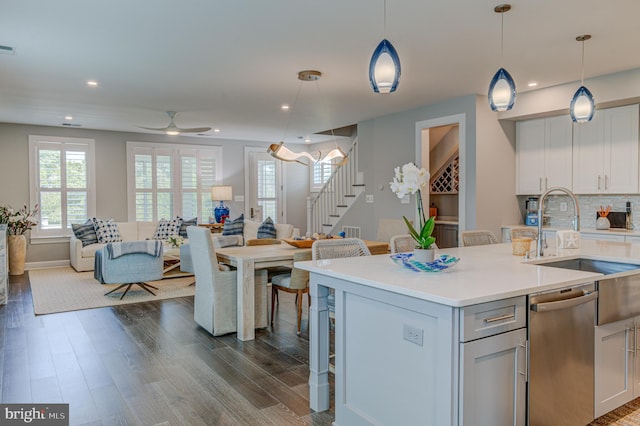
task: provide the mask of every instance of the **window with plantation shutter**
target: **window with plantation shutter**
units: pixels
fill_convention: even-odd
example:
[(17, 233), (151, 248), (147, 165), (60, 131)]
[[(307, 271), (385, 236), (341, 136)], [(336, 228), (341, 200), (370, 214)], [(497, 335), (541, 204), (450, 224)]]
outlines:
[(333, 170), (331, 163), (318, 163), (313, 163), (313, 167), (311, 167), (311, 180), (310, 178), (311, 185), (310, 192), (319, 192), (322, 188), (331, 175)]
[(220, 184), (222, 176), (222, 149), (218, 147), (127, 142), (129, 201), (129, 220), (146, 221), (154, 221), (180, 216), (187, 220), (197, 216), (199, 222), (207, 222), (209, 217), (213, 215), (213, 205), (210, 194), (210, 187), (215, 184)]
[(95, 214), (94, 140), (90, 139), (29, 135), (30, 201), (32, 209), (37, 203), (40, 207), (39, 224), (31, 230), (31, 238), (65, 237), (71, 235), (71, 224), (84, 222)]

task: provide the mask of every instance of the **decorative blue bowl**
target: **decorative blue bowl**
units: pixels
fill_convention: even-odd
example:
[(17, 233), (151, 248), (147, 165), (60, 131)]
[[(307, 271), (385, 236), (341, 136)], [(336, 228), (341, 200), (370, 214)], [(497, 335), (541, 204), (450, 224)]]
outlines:
[(391, 255), (391, 259), (396, 263), (416, 272), (438, 272), (453, 267), (459, 262), (460, 258), (444, 254), (432, 262), (420, 262), (412, 259), (414, 253), (400, 253)]

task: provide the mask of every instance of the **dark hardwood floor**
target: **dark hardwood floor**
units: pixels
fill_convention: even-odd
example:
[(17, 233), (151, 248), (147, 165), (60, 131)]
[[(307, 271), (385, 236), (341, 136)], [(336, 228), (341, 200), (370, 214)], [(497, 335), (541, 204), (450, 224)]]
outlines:
[(296, 336), (294, 296), (281, 292), (274, 327), (256, 331), (256, 340), (247, 342), (238, 341), (235, 334), (214, 338), (193, 322), (193, 297), (155, 301), (146, 303), (38, 316), (34, 316), (28, 274), (11, 278), (8, 304), (0, 307), (0, 403), (70, 403), (70, 424), (115, 425), (330, 425), (333, 420), (333, 403), (330, 412), (316, 413), (309, 410), (307, 307), (304, 303), (302, 336)]

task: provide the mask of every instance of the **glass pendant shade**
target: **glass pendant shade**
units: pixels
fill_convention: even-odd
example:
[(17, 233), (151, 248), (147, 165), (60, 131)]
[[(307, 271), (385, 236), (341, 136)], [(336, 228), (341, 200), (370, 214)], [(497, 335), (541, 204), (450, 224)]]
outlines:
[(595, 111), (595, 102), (592, 94), (585, 86), (581, 86), (576, 92), (573, 97), (570, 104), (570, 115), (573, 122), (580, 123), (589, 122), (593, 118)]
[(374, 52), (370, 61), (369, 74), (370, 84), (375, 93), (390, 93), (396, 90), (400, 80), (401, 69), (399, 57), (393, 45), (385, 38), (377, 47)]
[(322, 159), (317, 162), (320, 163), (331, 163), (332, 160), (340, 158), (342, 160), (335, 164), (335, 166), (340, 166), (344, 164), (348, 161), (348, 156), (340, 147), (336, 147), (325, 155)]
[(500, 68), (496, 73), (490, 83), (488, 93), (488, 99), (490, 107), (494, 111), (507, 111), (513, 108), (516, 97), (516, 89), (514, 80), (508, 72), (504, 68)]

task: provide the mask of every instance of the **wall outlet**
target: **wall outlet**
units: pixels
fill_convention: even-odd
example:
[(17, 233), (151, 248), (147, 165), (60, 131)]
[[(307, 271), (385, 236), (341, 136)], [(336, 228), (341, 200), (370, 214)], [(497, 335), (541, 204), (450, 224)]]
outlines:
[(374, 198), (373, 194), (366, 194), (365, 202), (368, 203), (372, 203), (374, 202)]
[(423, 346), (423, 329), (416, 328), (407, 324), (403, 324), (403, 336), (404, 340), (406, 340), (419, 346)]
[(567, 202), (561, 202), (560, 205), (560, 210), (561, 212), (565, 212), (569, 209), (568, 208)]
[(410, 198), (408, 194), (405, 194), (400, 200), (401, 204), (409, 204), (410, 202)]
[(234, 202), (244, 202), (244, 195), (235, 195), (234, 198)]

